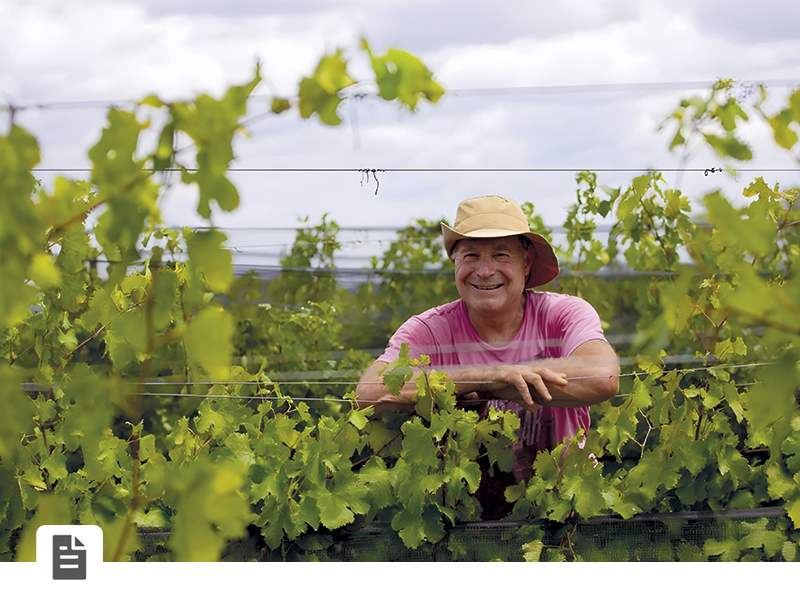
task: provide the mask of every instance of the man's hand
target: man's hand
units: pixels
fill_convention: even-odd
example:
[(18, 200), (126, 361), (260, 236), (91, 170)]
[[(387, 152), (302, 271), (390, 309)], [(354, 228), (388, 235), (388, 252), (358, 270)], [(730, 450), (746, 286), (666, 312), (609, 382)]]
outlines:
[(547, 385), (554, 386), (558, 389), (565, 389), (568, 383), (566, 373), (557, 372), (545, 367), (524, 365), (507, 365), (499, 368), (493, 375), (494, 382), (499, 386), (497, 390), (490, 390), (497, 399), (511, 400), (519, 404), (529, 412), (536, 412), (540, 406), (540, 402), (549, 402), (554, 399)]
[(495, 398), (516, 402), (530, 412), (535, 412), (542, 404), (557, 407), (572, 407), (589, 406), (603, 401), (617, 394), (619, 389), (619, 363), (613, 348), (603, 340), (592, 340), (581, 345), (567, 358), (541, 360), (525, 365), (497, 366), (487, 378), (492, 379), (500, 385), (482, 388)]

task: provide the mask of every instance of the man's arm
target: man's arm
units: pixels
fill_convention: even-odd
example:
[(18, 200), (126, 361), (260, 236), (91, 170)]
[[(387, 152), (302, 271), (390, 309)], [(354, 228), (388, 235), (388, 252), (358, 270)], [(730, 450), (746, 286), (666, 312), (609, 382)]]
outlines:
[[(445, 373), (455, 384), (457, 396), (482, 393), (485, 397), (497, 398), (506, 397), (515, 401), (524, 396), (531, 398), (531, 388), (535, 397), (551, 400), (550, 387), (567, 386), (568, 382), (561, 373), (556, 373), (545, 367), (514, 365), (477, 365), (468, 367), (454, 366), (436, 370)], [(358, 404), (360, 408), (375, 406), (375, 415), (387, 411), (414, 412), (414, 397), (417, 391), (416, 378), (420, 376), (421, 370), (416, 367), (414, 377), (402, 387), (399, 396), (392, 395), (383, 383), (381, 373), (388, 363), (376, 360), (363, 375), (357, 388)], [(538, 409), (538, 405), (530, 403), (534, 411)]]
[[(523, 365), (478, 365), (470, 367), (449, 367), (442, 369), (455, 384), (457, 396), (476, 392), (482, 397), (516, 401), (532, 413), (542, 404), (568, 407), (587, 406), (601, 402), (615, 395), (618, 391), (619, 363), (613, 348), (603, 340), (593, 340), (580, 345), (569, 357), (558, 359), (546, 359)], [(376, 414), (387, 411), (414, 412), (413, 398), (416, 392), (415, 378), (404, 385), (399, 396), (393, 396), (383, 384), (380, 372), (388, 364), (377, 360), (363, 375), (357, 389), (359, 407), (374, 406)]]
[(545, 367), (566, 374), (567, 386), (548, 386), (552, 399), (550, 400), (538, 394), (536, 389), (531, 389), (531, 396), (517, 395), (518, 386), (508, 386), (501, 391), (502, 398), (516, 401), (530, 410), (535, 403), (556, 407), (573, 407), (590, 406), (604, 401), (616, 395), (619, 390), (619, 360), (612, 346), (604, 340), (598, 339), (583, 343), (565, 358), (539, 360), (532, 364), (537, 368)]
[(416, 393), (416, 378), (420, 373), (419, 368), (415, 369), (415, 377), (403, 386), (399, 396), (393, 396), (383, 383), (381, 372), (390, 363), (382, 361), (375, 361), (362, 376), (357, 387), (358, 406), (363, 409), (369, 406), (375, 406), (375, 414), (390, 411), (410, 413), (415, 411), (413, 397)]

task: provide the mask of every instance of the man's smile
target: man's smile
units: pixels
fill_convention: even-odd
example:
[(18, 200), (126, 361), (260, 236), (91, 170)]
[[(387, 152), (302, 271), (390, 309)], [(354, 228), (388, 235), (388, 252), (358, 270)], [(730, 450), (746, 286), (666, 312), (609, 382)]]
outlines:
[(488, 291), (498, 289), (503, 286), (502, 282), (497, 284), (486, 286), (481, 286), (476, 284), (472, 284), (475, 288), (479, 290)]

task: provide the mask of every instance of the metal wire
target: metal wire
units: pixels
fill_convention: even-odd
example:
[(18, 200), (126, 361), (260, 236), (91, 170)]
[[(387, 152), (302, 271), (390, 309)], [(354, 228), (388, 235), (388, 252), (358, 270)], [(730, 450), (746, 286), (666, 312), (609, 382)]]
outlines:
[[(295, 380), (253, 381), (182, 381), (178, 382), (158, 381), (147, 381), (137, 382), (137, 384), (148, 386), (203, 385), (216, 386), (265, 385), (265, 386), (278, 385), (355, 385), (361, 383), (357, 380), (308, 380), (299, 379)], [(768, 366), (775, 362), (758, 362), (756, 363), (721, 365), (714, 365), (674, 370), (680, 373), (684, 373), (715, 370), (722, 370)], [(570, 376), (569, 380), (596, 379), (602, 379), (610, 377), (607, 375)], [(621, 373), (618, 377), (631, 377), (646, 376), (652, 374), (644, 371), (638, 371), (630, 373)], [(464, 381), (463, 383), (471, 384), (492, 383), (488, 380), (476, 380), (472, 381)], [(378, 382), (363, 382), (367, 383), (380, 383)]]
[[(524, 86), (498, 86), (494, 87), (454, 89), (445, 92), (450, 97), (528, 95), (550, 95), (612, 93), (626, 92), (635, 93), (649, 92), (654, 93), (695, 89), (707, 90), (713, 85), (714, 81), (670, 81), (660, 82), (607, 83), (593, 84)], [(86, 100), (43, 102), (32, 102), (24, 104), (18, 104), (7, 102), (0, 108), (16, 112), (28, 110), (87, 110), (115, 108), (124, 105), (138, 106), (140, 101), (129, 100)], [(734, 82), (740, 86), (762, 85), (769, 87), (796, 87), (800, 81), (787, 79), (758, 81), (750, 80)], [(377, 93), (363, 91), (353, 94), (344, 94), (346, 100), (359, 100), (378, 97)], [(254, 100), (266, 100), (274, 97), (261, 94), (253, 94), (249, 97)]]
[[(145, 397), (149, 396), (158, 397), (192, 398), (211, 399), (242, 400), (265, 400), (274, 401), (287, 400), (307, 402), (308, 401), (319, 401), (349, 403), (355, 402), (353, 400), (337, 398), (318, 398), (300, 397), (278, 396), (251, 396), (233, 395), (213, 394), (167, 393), (162, 394), (153, 392), (137, 392), (131, 395)], [(359, 400), (359, 402), (366, 403), (377, 403), (381, 401), (363, 401)]]
[[(570, 173), (587, 171), (596, 173), (657, 172), (691, 172), (706, 173), (723, 172), (719, 167), (699, 168), (658, 168), (646, 167), (594, 168), (587, 167), (583, 168), (566, 167), (562, 168), (451, 168), (447, 167), (433, 168), (387, 168), (377, 169), (351, 168), (321, 168), (317, 167), (297, 168), (262, 167), (244, 168), (227, 168), (227, 172), (250, 173), (322, 173), (333, 172), (340, 173), (353, 172), (360, 173), (366, 170), (383, 172), (410, 173), (489, 173), (493, 172), (504, 173)], [(800, 168), (736, 168), (737, 173), (752, 172), (756, 173), (767, 172), (800, 172)], [(92, 167), (76, 168), (64, 168), (36, 167), (31, 169), (32, 172), (92, 172)], [(198, 168), (166, 168), (164, 169), (143, 169), (143, 171), (158, 172), (179, 172), (183, 170), (194, 173)]]
[[(180, 382), (150, 381), (136, 382), (140, 386), (186, 386), (190, 385), (233, 386), (256, 385), (262, 386), (307, 385), (383, 385), (380, 381), (363, 382), (346, 380), (320, 381), (295, 380), (295, 381), (258, 382), (224, 381), (196, 381)], [(177, 392), (173, 393), (143, 392), (135, 392), (131, 395), (142, 397), (157, 397), (244, 400), (274, 401), (289, 400), (296, 402), (327, 402), (354, 403), (351, 399), (280, 396), (244, 395), (206, 394)], [(738, 365), (718, 365), (676, 370), (681, 373), (739, 368), (750, 368), (771, 365), (771, 361)], [(568, 380), (606, 379), (610, 377), (605, 375), (599, 376), (570, 376)], [(647, 376), (652, 373), (642, 372), (622, 373), (618, 377), (630, 377)], [(482, 398), (477, 400), (458, 400), (459, 404), (473, 404), (483, 402)], [(463, 381), (463, 383), (472, 384), (493, 383), (488, 380)], [(736, 387), (746, 387), (757, 384), (756, 382), (735, 383)], [(362, 404), (376, 404), (381, 401), (357, 400)], [(626, 398), (631, 394), (618, 394), (614, 398)]]

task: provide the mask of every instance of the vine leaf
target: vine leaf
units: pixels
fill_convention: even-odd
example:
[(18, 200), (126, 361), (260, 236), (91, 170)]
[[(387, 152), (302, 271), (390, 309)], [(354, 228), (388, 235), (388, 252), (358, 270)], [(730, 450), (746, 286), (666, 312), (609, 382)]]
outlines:
[(228, 236), (217, 230), (203, 230), (190, 233), (187, 238), (187, 246), (191, 267), (204, 278), (210, 290), (219, 293), (226, 293), (234, 282), (231, 251), (223, 247)]
[(230, 374), (230, 369), (233, 351), (232, 338), (235, 326), (232, 316), (220, 307), (209, 306), (201, 310), (190, 322), (185, 331), (183, 338), (189, 363), (215, 381), (226, 381)]
[(432, 103), (436, 103), (444, 93), (444, 88), (433, 79), (432, 74), (420, 59), (404, 51), (390, 48), (385, 55), (381, 57), (375, 56), (366, 40), (362, 38), (361, 45), (370, 57), (375, 74), (380, 97), (387, 101), (397, 100), (404, 106), (413, 111), (416, 107), (419, 100), (423, 98)]
[(0, 396), (0, 438), (0, 456), (5, 464), (13, 464), (18, 455), (25, 450), (18, 442), (21, 432), (31, 432), (34, 426), (35, 406), (23, 392), (19, 373), (4, 365), (0, 365), (0, 389), (5, 390)]
[(336, 112), (343, 99), (338, 93), (357, 82), (347, 73), (347, 63), (341, 50), (322, 58), (318, 64), (313, 76), (302, 79), (299, 86), (299, 101), (298, 106), (301, 116), (307, 120), (315, 113), (324, 124), (333, 126), (341, 124), (341, 119)]
[(423, 424), (419, 418), (415, 418), (404, 423), (402, 427), (403, 436), (403, 451), (405, 460), (424, 466), (433, 468), (438, 465), (438, 460), (431, 431)]
[(242, 465), (229, 461), (213, 463), (208, 457), (202, 457), (186, 465), (172, 469), (168, 477), (170, 494), (166, 496), (175, 510), (171, 535), (168, 543), (178, 561), (203, 561), (216, 560), (228, 540), (242, 537), (245, 527), (252, 519), (249, 503), (238, 493), (245, 481)]

